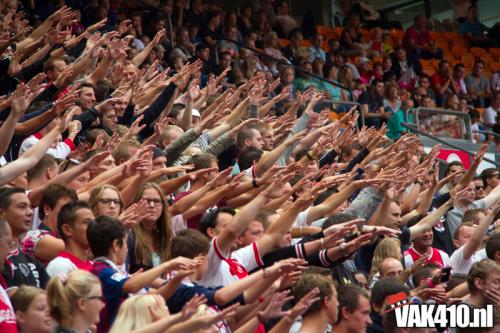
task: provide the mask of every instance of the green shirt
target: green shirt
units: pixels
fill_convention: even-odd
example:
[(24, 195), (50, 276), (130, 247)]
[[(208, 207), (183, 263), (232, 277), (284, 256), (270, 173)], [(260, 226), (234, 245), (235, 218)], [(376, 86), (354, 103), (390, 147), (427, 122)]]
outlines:
[[(395, 140), (399, 139), (403, 133), (407, 132), (407, 128), (402, 124), (405, 122), (405, 111), (401, 109), (398, 110), (398, 111), (394, 113), (387, 123), (387, 135), (390, 139)], [(411, 123), (412, 121), (412, 116), (410, 113), (408, 116), (408, 122)]]

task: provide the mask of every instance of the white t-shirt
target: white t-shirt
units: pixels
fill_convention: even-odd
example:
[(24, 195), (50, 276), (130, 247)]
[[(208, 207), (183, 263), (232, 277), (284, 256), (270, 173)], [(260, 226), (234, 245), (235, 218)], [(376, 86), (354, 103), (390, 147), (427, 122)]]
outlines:
[(203, 279), (198, 283), (206, 287), (212, 287), (225, 286), (248, 275), (248, 273), (258, 267), (263, 265), (257, 245), (255, 242), (236, 251), (229, 253), (224, 253), (217, 247), (217, 238), (212, 238), (208, 258), (208, 269)]
[(465, 245), (458, 249), (453, 252), (450, 258), (450, 265), (452, 269), (452, 274), (468, 274), (469, 271), (474, 263), (486, 258), (486, 251), (483, 249), (476, 252), (466, 261), (463, 256), (464, 252)]
[(46, 270), (50, 277), (58, 276), (66, 274), (77, 269), (78, 269), (74, 263), (70, 260), (67, 258), (61, 257), (57, 257), (52, 260), (49, 263), (46, 268)]
[(496, 119), (498, 112), (495, 110), (490, 106), (491, 107), (486, 108), (483, 114), (483, 119), (486, 125), (491, 126), (495, 124), (496, 123)]

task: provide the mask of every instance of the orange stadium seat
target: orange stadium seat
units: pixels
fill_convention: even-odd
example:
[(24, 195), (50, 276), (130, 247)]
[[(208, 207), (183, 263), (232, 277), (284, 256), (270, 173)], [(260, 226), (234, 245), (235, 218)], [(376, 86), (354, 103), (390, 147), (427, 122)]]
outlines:
[(445, 32), (444, 34), (443, 32), (443, 37), (447, 38), (449, 40), (460, 40), (465, 38), (457, 32)]
[(451, 64), (452, 64), (456, 61), (456, 57), (451, 53), (445, 53), (443, 59), (447, 61)]
[(300, 44), (301, 47), (311, 47), (312, 45), (312, 43), (308, 40), (303, 40)]
[(500, 72), (500, 63), (497, 61), (494, 62), (490, 64), (490, 68), (495, 72)]
[(460, 46), (453, 46), (453, 48), (451, 50), (452, 54), (458, 59), (460, 59), (463, 54), (468, 53), (468, 49)]
[(436, 39), (436, 46), (439, 48), (443, 49), (444, 52), (449, 52), (450, 50), (450, 46), (448, 40), (444, 39), (440, 38), (442, 39)]
[(485, 64), (487, 68), (488, 67), (491, 68), (491, 64), (495, 62), (495, 60), (494, 56), (488, 53), (486, 54), (484, 54), (479, 57), (481, 61), (482, 60)]
[(490, 54), (494, 55), (497, 59), (498, 60), (500, 60), (500, 48), (490, 48), (489, 51)]
[(461, 57), (461, 61), (467, 69), (468, 68), (472, 68), (476, 60), (474, 55), (470, 53), (463, 53)]
[(478, 58), (482, 55), (488, 54), (488, 51), (486, 49), (477, 47), (473, 47), (468, 50)]
[(289, 45), (290, 43), (291, 42), (287, 39), (279, 39), (278, 41), (281, 47), (285, 47)]
[(426, 67), (425, 69), (425, 66), (422, 70), (425, 74), (431, 77), (436, 73), (436, 69), (433, 67)]

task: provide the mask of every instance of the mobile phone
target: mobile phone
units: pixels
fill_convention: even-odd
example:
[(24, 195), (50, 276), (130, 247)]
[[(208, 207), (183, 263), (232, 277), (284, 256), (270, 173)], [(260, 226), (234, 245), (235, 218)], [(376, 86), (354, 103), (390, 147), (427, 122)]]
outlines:
[(442, 269), (442, 272), (440, 280), (441, 283), (448, 282), (450, 278), (451, 274), (451, 267), (446, 267)]

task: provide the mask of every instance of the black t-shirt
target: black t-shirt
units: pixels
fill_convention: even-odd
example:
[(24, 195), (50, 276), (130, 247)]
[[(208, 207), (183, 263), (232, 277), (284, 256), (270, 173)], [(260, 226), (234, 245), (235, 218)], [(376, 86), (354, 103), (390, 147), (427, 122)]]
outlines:
[(9, 256), (6, 261), (2, 274), (4, 278), (8, 288), (17, 287), (24, 285), (33, 286), (44, 289), (50, 278), (40, 261), (18, 249), (17, 248), (16, 252)]
[(383, 97), (379, 95), (374, 95), (369, 91), (365, 91), (359, 96), (358, 101), (361, 105), (365, 105), (364, 104), (368, 105), (368, 111), (371, 113), (378, 113), (380, 107), (383, 107)]

